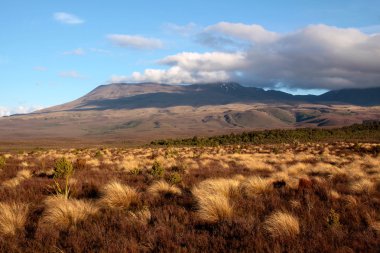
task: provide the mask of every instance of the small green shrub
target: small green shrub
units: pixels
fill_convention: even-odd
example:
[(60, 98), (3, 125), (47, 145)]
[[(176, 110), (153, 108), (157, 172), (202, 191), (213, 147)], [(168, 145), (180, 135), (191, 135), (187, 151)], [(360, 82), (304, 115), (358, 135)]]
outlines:
[(327, 217), (327, 225), (330, 227), (339, 227), (340, 225), (340, 216), (334, 209), (330, 209), (329, 213)]
[(175, 184), (177, 184), (181, 182), (182, 180), (182, 178), (180, 174), (175, 172), (170, 175), (170, 180), (169, 178), (170, 183), (174, 185)]
[[(70, 194), (70, 190), (69, 181), (74, 172), (74, 168), (71, 162), (69, 161), (65, 158), (60, 158), (62, 159), (57, 160), (54, 166), (54, 172), (53, 176), (54, 182), (53, 188), (57, 196), (58, 195), (63, 195), (65, 198), (69, 198)], [(65, 181), (64, 185), (62, 186), (58, 179), (64, 179)]]
[(164, 175), (165, 171), (164, 167), (157, 161), (155, 161), (152, 166), (150, 173), (152, 175), (155, 177), (162, 177)]
[(54, 169), (54, 178), (66, 178), (67, 176), (71, 176), (74, 170), (73, 167), (72, 163), (65, 158), (61, 158), (55, 162)]
[(6, 161), (5, 157), (1, 156), (0, 157), (0, 169), (4, 167), (6, 163)]
[(132, 169), (128, 172), (132, 175), (140, 175), (142, 172), (142, 170), (138, 168), (133, 168), (135, 169)]
[(99, 150), (95, 153), (94, 157), (98, 159), (102, 158), (103, 156), (102, 152)]

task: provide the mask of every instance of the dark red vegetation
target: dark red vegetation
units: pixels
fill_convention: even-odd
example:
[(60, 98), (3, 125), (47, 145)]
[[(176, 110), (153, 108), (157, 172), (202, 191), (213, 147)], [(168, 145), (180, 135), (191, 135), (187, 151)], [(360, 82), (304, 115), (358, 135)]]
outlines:
[[(212, 166), (186, 174), (182, 172), (183, 181), (177, 185), (182, 189), (182, 195), (178, 196), (167, 195), (155, 198), (145, 191), (154, 180), (148, 173), (129, 174), (102, 168), (96, 171), (88, 169), (82, 160), (78, 160), (75, 177), (78, 181), (73, 188), (73, 198), (95, 201), (100, 197), (102, 185), (116, 178), (121, 182), (137, 189), (141, 192), (139, 206), (148, 206), (152, 216), (148, 223), (139, 222), (130, 218), (125, 210), (112, 210), (104, 209), (76, 225), (63, 230), (52, 227), (39, 227), (40, 221), (44, 211), (43, 199), (52, 194), (47, 187), (52, 184), (52, 179), (43, 174), (35, 175), (14, 188), (0, 188), (0, 202), (16, 201), (29, 204), (28, 218), (24, 230), (20, 231), (14, 236), (0, 236), (0, 252), (182, 252), (380, 252), (380, 235), (370, 226), (371, 218), (380, 218), (380, 187), (375, 188), (373, 192), (353, 195), (348, 194), (347, 178), (342, 175), (335, 175), (320, 181), (303, 178), (299, 180), (298, 188), (291, 188), (282, 180), (272, 183), (270, 191), (250, 198), (240, 194), (231, 199), (234, 212), (232, 220), (213, 223), (202, 222), (197, 215), (197, 204), (191, 192), (192, 187), (206, 178), (219, 177), (231, 177), (235, 174), (255, 175), (241, 168), (227, 172)], [(292, 239), (271, 238), (263, 228), (263, 224), (268, 215), (278, 210), (290, 212), (299, 219), (301, 233)], [(14, 177), (20, 169), (15, 161), (9, 160), (0, 175), (1, 181)], [(328, 194), (332, 189), (338, 189), (342, 196), (338, 199), (333, 198)], [(356, 204), (347, 201), (347, 196), (354, 196)], [(50, 167), (49, 161), (45, 166)]]

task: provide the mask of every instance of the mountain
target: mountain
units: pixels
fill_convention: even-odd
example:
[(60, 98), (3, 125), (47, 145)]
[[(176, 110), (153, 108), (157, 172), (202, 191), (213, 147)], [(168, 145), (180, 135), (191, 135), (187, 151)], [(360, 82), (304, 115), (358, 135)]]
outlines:
[(196, 107), (210, 105), (222, 105), (234, 103), (283, 103), (287, 104), (302, 103), (318, 103), (349, 104), (367, 106), (380, 105), (380, 88), (360, 89), (355, 89), (331, 91), (318, 96), (310, 95), (299, 95), (295, 96), (284, 92), (272, 90), (266, 91), (263, 89), (252, 87), (245, 87), (233, 82), (227, 83), (219, 83), (186, 85), (169, 85), (152, 83), (130, 84), (115, 84), (103, 85), (98, 87), (86, 95), (72, 102), (43, 110), (42, 112), (67, 111), (100, 110), (125, 109), (150, 108), (164, 108), (176, 106), (191, 106)]
[(116, 142), (137, 143), (145, 143), (153, 139), (221, 134), (231, 132), (238, 132), (256, 129), (307, 127), (333, 127), (360, 123), (364, 120), (380, 119), (380, 92), (380, 88), (331, 91), (318, 96), (310, 95), (302, 96), (289, 94), (284, 92), (251, 87), (245, 87), (233, 82), (184, 85), (169, 85), (153, 83), (129, 84), (112, 84), (100, 86), (81, 98), (65, 104), (52, 107), (29, 114), (0, 118), (0, 144), (6, 142), (11, 143), (19, 141), (27, 142), (42, 141), (51, 142), (68, 141), (82, 143)]

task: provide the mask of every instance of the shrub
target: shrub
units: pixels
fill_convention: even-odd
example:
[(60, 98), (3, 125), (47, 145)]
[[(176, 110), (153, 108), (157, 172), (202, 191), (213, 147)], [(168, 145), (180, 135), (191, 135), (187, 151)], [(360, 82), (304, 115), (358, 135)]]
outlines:
[(340, 226), (340, 216), (334, 209), (330, 209), (329, 213), (326, 219), (327, 223), (328, 226), (331, 227), (336, 227)]
[(138, 198), (139, 196), (136, 190), (126, 185), (121, 184), (117, 182), (111, 182), (104, 187), (102, 191), (102, 195), (100, 201), (101, 206), (105, 208), (125, 209), (129, 209), (132, 204), (136, 204), (138, 202)]
[(161, 162), (155, 161), (152, 166), (150, 173), (152, 175), (155, 177), (162, 177), (164, 175), (165, 171), (164, 167), (159, 163)]
[(265, 221), (264, 225), (264, 229), (273, 237), (278, 238), (290, 238), (294, 237), (300, 233), (300, 231), (299, 222), (297, 218), (290, 214), (285, 212), (277, 211), (269, 216), (269, 218)]
[(28, 207), (26, 204), (12, 203), (2, 203), (0, 201), (0, 234), (7, 235), (15, 235), (18, 230), (22, 230), (27, 219)]
[(44, 202), (46, 207), (41, 221), (43, 224), (50, 225), (54, 226), (60, 229), (66, 229), (72, 226), (76, 226), (78, 222), (86, 219), (89, 215), (93, 215), (99, 210), (92, 203), (83, 200), (69, 199), (66, 198), (62, 196), (56, 196), (48, 197)]
[[(52, 187), (57, 195), (61, 195), (65, 197), (65, 198), (69, 198), (71, 191), (69, 183), (73, 173), (74, 173), (74, 169), (72, 163), (65, 158), (61, 158), (55, 162), (54, 169), (53, 177), (54, 179), (54, 184)], [(61, 184), (58, 180), (59, 179), (64, 179), (65, 181), (63, 187)]]
[(138, 168), (134, 168), (134, 169), (129, 170), (129, 173), (132, 175), (140, 175), (142, 172), (142, 170)]
[(154, 196), (156, 197), (160, 195), (179, 195), (181, 194), (181, 190), (177, 187), (173, 185), (171, 185), (164, 181), (158, 181), (154, 183), (148, 188), (148, 192)]
[(181, 182), (182, 180), (182, 178), (180, 174), (175, 172), (176, 173), (172, 173), (170, 176), (170, 183), (174, 185), (175, 184), (177, 184)]
[(5, 157), (1, 156), (0, 157), (0, 169), (1, 169), (5, 166), (6, 162), (6, 161)]

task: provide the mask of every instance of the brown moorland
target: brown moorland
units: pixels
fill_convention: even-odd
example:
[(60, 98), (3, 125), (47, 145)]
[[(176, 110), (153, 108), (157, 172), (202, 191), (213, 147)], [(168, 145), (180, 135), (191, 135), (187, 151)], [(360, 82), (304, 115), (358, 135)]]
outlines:
[[(340, 142), (322, 143), (308, 143), (253, 145), (238, 145), (211, 147), (168, 147), (61, 149), (38, 150), (1, 153), (0, 192), (0, 252), (220, 252), (224, 251), (241, 252), (377, 252), (380, 247), (380, 157), (378, 152), (380, 144)], [(73, 165), (74, 172), (68, 179), (70, 190), (69, 199), (56, 194), (56, 183), (63, 186), (66, 180), (55, 177), (57, 163), (63, 157)]]

